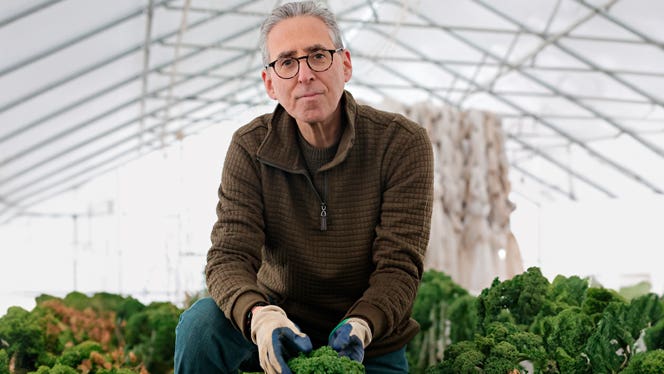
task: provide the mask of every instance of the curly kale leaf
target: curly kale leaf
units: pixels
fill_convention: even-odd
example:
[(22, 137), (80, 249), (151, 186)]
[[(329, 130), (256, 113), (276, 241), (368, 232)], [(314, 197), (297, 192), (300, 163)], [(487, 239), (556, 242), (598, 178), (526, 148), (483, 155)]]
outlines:
[(531, 267), (524, 273), (517, 275), (511, 279), (501, 282), (497, 278), (489, 288), (483, 290), (478, 299), (478, 316), (486, 324), (495, 321), (501, 321), (508, 322), (512, 320), (517, 324), (527, 326), (531, 324), (546, 302), (550, 286), (549, 282), (537, 267)]
[(364, 366), (359, 362), (352, 360), (347, 357), (340, 357), (337, 352), (328, 346), (323, 346), (307, 354), (301, 353), (296, 357), (289, 360), (288, 365), (293, 374), (361, 374), (365, 373)]
[(658, 349), (644, 352), (640, 352), (634, 355), (630, 361), (629, 365), (620, 373), (625, 374), (641, 374), (660, 373), (664, 372), (664, 350)]
[(664, 349), (664, 319), (661, 319), (651, 327), (645, 330), (644, 342), (649, 350), (660, 349)]

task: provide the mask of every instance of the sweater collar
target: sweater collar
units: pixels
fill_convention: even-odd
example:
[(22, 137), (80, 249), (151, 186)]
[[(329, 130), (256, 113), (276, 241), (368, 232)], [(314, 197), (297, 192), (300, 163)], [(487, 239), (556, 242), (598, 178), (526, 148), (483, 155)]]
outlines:
[[(306, 164), (300, 150), (298, 143), (297, 125), (294, 118), (288, 114), (279, 103), (274, 111), (268, 124), (267, 134), (257, 152), (257, 158), (261, 161), (288, 171), (301, 173), (306, 172)], [(341, 97), (342, 119), (345, 123), (336, 154), (330, 162), (322, 166), (319, 171), (327, 170), (343, 162), (351, 149), (355, 139), (355, 131), (357, 112), (357, 104), (352, 96), (347, 90)]]

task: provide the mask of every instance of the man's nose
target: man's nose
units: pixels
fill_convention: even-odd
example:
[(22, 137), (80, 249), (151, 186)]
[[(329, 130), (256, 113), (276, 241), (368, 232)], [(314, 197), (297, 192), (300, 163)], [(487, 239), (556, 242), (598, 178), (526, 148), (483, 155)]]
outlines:
[(307, 60), (300, 60), (300, 63), (298, 75), (298, 81), (301, 82), (305, 82), (313, 80), (315, 77), (315, 73), (308, 65), (306, 61)]

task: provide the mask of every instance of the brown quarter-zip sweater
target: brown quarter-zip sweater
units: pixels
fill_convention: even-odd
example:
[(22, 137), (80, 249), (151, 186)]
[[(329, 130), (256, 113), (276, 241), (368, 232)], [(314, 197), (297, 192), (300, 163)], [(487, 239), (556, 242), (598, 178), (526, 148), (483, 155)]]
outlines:
[(410, 317), (412, 306), (422, 274), (424, 253), (429, 239), (433, 183), (433, 154), (425, 129), (400, 115), (357, 104), (349, 92), (345, 92), (342, 98), (344, 128), (335, 157), (311, 175), (298, 145), (298, 135), (295, 122), (279, 104), (273, 113), (261, 116), (236, 131), (228, 149), (219, 190), (218, 217), (211, 234), (212, 245), (208, 253), (206, 271), (209, 292), (224, 313), (244, 335), (248, 337), (245, 322), (250, 307), (260, 300), (281, 306), (302, 331), (310, 336), (315, 346), (327, 344), (328, 333), (345, 317), (356, 316), (366, 319), (373, 330), (373, 340), (366, 350), (367, 357), (388, 353), (404, 346), (418, 331), (417, 323)]

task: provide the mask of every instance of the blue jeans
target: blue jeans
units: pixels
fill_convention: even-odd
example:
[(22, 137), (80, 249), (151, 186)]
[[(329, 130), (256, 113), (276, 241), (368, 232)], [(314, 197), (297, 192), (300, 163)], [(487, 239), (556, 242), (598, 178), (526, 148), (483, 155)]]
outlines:
[[(256, 345), (249, 341), (236, 329), (232, 325), (211, 298), (205, 298), (199, 300), (182, 314), (176, 329), (176, 336), (174, 362), (175, 366), (175, 374), (208, 373), (222, 373), (235, 374), (240, 370), (249, 372), (262, 371), (259, 365), (258, 350)], [(364, 364), (367, 374), (403, 374), (408, 373), (408, 365), (404, 347), (400, 350), (376, 357), (364, 359)]]

